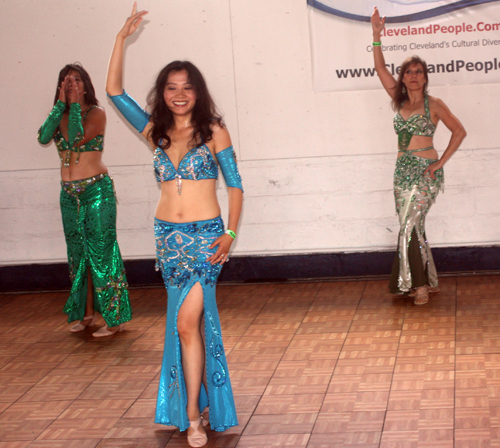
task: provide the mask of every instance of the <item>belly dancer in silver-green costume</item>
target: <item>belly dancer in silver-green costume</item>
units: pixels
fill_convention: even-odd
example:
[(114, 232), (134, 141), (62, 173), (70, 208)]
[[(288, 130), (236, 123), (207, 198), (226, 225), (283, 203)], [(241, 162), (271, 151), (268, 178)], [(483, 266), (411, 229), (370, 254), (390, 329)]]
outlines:
[(69, 322), (79, 321), (70, 328), (71, 333), (81, 331), (94, 323), (94, 311), (101, 313), (107, 325), (92, 334), (96, 337), (108, 336), (124, 329), (123, 324), (132, 318), (126, 275), (116, 237), (116, 202), (113, 183), (101, 158), (103, 147), (105, 112), (98, 105), (89, 75), (80, 64), (72, 64), (64, 67), (60, 72), (54, 107), (38, 133), (39, 143), (46, 144), (54, 140), (61, 159), (61, 183), (60, 204), (67, 249), (70, 277), (72, 283), (70, 296), (64, 308)]
[[(438, 193), (444, 186), (443, 166), (457, 149), (467, 134), (460, 122), (440, 99), (427, 96), (428, 72), (426, 63), (416, 56), (406, 59), (400, 68), (399, 76), (397, 81), (386, 67), (380, 39), (385, 23), (385, 17), (381, 18), (376, 7), (371, 20), (373, 32), (373, 52), (376, 71), (383, 86), (392, 99), (392, 104), (397, 113), (394, 119), (394, 127), (398, 137), (398, 157), (394, 174), (394, 194), (400, 226), (397, 251), (393, 266), (389, 288), (392, 293), (407, 293), (415, 297), (414, 302), (417, 306), (429, 302), (429, 292), (438, 292), (438, 282), (437, 273), (425, 231), (425, 218)], [(442, 121), (452, 134), (448, 145), (440, 159), (433, 145), (433, 137), (438, 121)]]
[(394, 126), (398, 135), (400, 156), (397, 160), (394, 175), (394, 190), (396, 209), (399, 219), (400, 227), (397, 252), (394, 263), (390, 286), (392, 293), (407, 292), (411, 289), (427, 285), (431, 288), (437, 289), (438, 285), (437, 273), (430, 248), (425, 235), (425, 218), (430, 208), (444, 184), (444, 173), (442, 168), (435, 171), (433, 179), (426, 171), (430, 165), (436, 163), (437, 159), (420, 157), (416, 153), (433, 150), (433, 147), (429, 147), (411, 150), (407, 149), (413, 135), (433, 137), (435, 126), (431, 119), (427, 94), (424, 95), (425, 115), (413, 115), (404, 121), (399, 111), (394, 120)]

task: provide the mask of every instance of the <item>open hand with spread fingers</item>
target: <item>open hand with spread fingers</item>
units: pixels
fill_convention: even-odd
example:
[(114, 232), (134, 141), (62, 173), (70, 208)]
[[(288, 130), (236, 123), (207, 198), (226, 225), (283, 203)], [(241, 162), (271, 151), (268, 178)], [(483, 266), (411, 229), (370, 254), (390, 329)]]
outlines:
[(136, 32), (140, 23), (144, 20), (144, 16), (149, 12), (144, 10), (137, 12), (137, 2), (134, 2), (132, 12), (130, 17), (128, 17), (125, 23), (121, 29), (118, 34), (125, 39), (126, 38)]

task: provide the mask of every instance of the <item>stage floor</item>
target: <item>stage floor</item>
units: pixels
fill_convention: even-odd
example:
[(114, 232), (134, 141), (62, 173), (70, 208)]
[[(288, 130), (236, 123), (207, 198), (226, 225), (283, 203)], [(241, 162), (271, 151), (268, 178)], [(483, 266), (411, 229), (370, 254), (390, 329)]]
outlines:
[[(240, 425), (223, 433), (209, 432), (209, 447), (228, 448), (272, 447), (303, 448), (439, 448), (500, 447), (500, 276), (471, 276), (442, 278), (439, 293), (432, 295), (429, 305), (415, 307), (410, 298), (388, 295), (385, 281), (355, 281), (307, 283), (224, 285), (218, 287), (218, 300), (225, 346)], [(166, 293), (163, 287), (131, 290), (134, 317), (124, 332), (100, 340), (90, 336), (98, 327), (71, 334), (62, 309), (68, 293), (0, 294), (0, 448), (187, 447), (185, 435), (172, 428), (153, 423), (165, 327)]]

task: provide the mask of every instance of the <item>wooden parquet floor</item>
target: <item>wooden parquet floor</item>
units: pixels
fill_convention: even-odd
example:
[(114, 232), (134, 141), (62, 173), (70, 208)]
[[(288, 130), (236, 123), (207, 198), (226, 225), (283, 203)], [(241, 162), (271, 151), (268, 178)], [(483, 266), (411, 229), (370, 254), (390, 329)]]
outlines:
[[(416, 308), (408, 298), (388, 295), (385, 281), (371, 281), (282, 284), (223, 285), (218, 287), (218, 299), (225, 344), (240, 424), (224, 433), (209, 432), (209, 448), (285, 447), (290, 448), (500, 448), (500, 278), (496, 276), (442, 278), (440, 292), (432, 296), (430, 304)], [(72, 335), (61, 311), (68, 293), (0, 294), (0, 448), (116, 448), (121, 447), (164, 448), (188, 447), (184, 434), (173, 428), (153, 423), (165, 324), (166, 294), (163, 288), (131, 290), (134, 318), (124, 332), (105, 339), (91, 338), (92, 329)]]

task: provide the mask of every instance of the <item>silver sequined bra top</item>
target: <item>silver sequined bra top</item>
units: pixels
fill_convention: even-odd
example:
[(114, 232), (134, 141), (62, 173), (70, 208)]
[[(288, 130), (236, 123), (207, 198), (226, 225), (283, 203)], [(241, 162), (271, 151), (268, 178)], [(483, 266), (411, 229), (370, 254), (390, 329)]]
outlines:
[(416, 114), (411, 116), (406, 120), (404, 120), (399, 111), (394, 118), (394, 128), (398, 136), (399, 151), (406, 151), (413, 135), (424, 136), (433, 136), (436, 130), (436, 126), (431, 119), (428, 97), (425, 93), (424, 100), (425, 114)]

